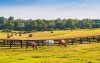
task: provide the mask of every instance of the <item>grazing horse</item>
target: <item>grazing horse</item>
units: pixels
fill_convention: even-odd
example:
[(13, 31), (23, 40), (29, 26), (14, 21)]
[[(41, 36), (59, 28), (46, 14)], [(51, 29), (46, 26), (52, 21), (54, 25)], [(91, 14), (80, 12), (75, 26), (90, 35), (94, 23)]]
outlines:
[(33, 41), (26, 41), (26, 52), (28, 47), (28, 46), (32, 46), (33, 50), (35, 46), (36, 51), (37, 49), (37, 44)]
[(45, 45), (52, 46), (54, 44), (54, 40), (46, 40), (42, 43)]
[(66, 43), (65, 40), (59, 40), (59, 41), (58, 45), (61, 46), (59, 45), (64, 45), (64, 47), (66, 47)]

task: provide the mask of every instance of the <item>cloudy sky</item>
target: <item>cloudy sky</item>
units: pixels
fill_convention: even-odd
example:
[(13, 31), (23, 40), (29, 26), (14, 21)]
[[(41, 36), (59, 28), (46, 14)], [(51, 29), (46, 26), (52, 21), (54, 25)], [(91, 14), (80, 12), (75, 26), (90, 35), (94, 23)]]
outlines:
[(61, 19), (65, 18), (67, 19), (70, 18), (76, 18), (80, 19), (85, 18), (100, 19), (100, 0), (0, 0), (0, 16), (2, 16), (8, 18), (9, 16), (13, 16), (17, 19), (21, 18), (22, 19), (50, 19), (63, 18)]

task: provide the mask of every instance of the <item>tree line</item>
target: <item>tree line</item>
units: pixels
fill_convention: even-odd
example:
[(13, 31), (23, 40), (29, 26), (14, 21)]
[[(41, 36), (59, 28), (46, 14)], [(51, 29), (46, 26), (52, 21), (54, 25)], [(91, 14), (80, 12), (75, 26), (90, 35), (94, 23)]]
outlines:
[(59, 18), (54, 20), (50, 20), (42, 19), (43, 20), (39, 19), (34, 20), (32, 19), (27, 20), (21, 19), (14, 19), (14, 17), (10, 16), (9, 18), (1, 17), (0, 18), (0, 30), (10, 30), (25, 31), (34, 31), (32, 30), (37, 31), (42, 31), (47, 30), (45, 31), (54, 30), (61, 30), (76, 29), (87, 29), (96, 28), (100, 28), (100, 19), (81, 19), (83, 20), (75, 19), (61, 19)]

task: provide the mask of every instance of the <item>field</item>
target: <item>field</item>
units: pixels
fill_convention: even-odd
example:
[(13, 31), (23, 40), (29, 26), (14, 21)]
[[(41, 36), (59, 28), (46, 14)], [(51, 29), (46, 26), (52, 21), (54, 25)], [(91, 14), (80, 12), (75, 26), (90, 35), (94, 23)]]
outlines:
[(34, 50), (30, 47), (29, 47), (27, 52), (24, 47), (23, 49), (22, 47), (22, 49), (18, 47), (17, 47), (10, 49), (6, 47), (4, 48), (0, 47), (0, 63), (100, 63), (100, 43), (93, 43), (89, 44), (85, 44), (73, 45), (68, 45), (66, 48), (61, 46), (62, 47), (55, 46), (51, 47), (45, 46), (40, 46), (39, 45), (38, 50)]
[[(12, 39), (28, 39), (28, 40), (31, 39), (37, 40), (50, 39), (54, 39), (67, 38), (80, 37), (91, 36), (96, 35), (100, 35), (100, 28), (98, 29), (90, 29), (76, 30), (72, 31), (68, 30), (57, 31), (53, 31), (53, 33), (51, 33), (51, 31), (38, 32), (32, 33), (31, 34), (34, 36), (30, 38), (29, 39), (29, 35), (31, 33), (24, 34), (21, 35), (23, 36), (19, 36), (19, 34), (15, 35), (14, 33), (12, 38), (11, 36)], [(7, 36), (8, 33), (0, 32), (0, 39), (4, 39), (8, 37)], [(12, 35), (11, 34), (11, 33), (8, 34)]]
[[(59, 46), (54, 46), (50, 47), (46, 46), (38, 46), (38, 50), (34, 50), (30, 47), (29, 47), (27, 52), (24, 46), (23, 48), (17, 47), (12, 47), (12, 49), (11, 49), (8, 47), (0, 47), (0, 63), (100, 63), (100, 43), (91, 42), (90, 44), (86, 43), (88, 44), (83, 44), (71, 45), (67, 45), (67, 47)], [(38, 32), (32, 33), (33, 35), (33, 37), (31, 38), (28, 37), (29, 34), (22, 34), (22, 36), (16, 35), (12, 35), (14, 36), (10, 38), (15, 39), (33, 39), (37, 40), (44, 39), (52, 39), (67, 38), (78, 37), (89, 36), (96, 35), (100, 35), (100, 29), (95, 29), (89, 30), (85, 29), (87, 30), (76, 30), (72, 31), (68, 30), (58, 31), (54, 31), (54, 33), (50, 33), (50, 31)], [(8, 34), (4, 32), (0, 32), (0, 39), (2, 39), (2, 38), (4, 39), (8, 37), (6, 37), (7, 35)], [(10, 32), (9, 34), (11, 34)]]

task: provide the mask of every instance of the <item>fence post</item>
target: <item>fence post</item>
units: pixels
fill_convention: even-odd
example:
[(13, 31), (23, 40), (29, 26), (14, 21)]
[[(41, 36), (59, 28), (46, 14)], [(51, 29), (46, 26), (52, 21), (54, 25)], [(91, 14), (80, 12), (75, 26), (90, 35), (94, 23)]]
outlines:
[(10, 40), (9, 39), (10, 45), (10, 50), (12, 46), (12, 41)]
[(80, 38), (80, 42), (82, 45), (82, 38)]
[(73, 38), (72, 41), (72, 46), (74, 44), (75, 40), (75, 38)]
[(22, 49), (22, 40), (20, 40), (20, 43)]

